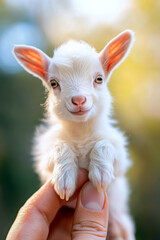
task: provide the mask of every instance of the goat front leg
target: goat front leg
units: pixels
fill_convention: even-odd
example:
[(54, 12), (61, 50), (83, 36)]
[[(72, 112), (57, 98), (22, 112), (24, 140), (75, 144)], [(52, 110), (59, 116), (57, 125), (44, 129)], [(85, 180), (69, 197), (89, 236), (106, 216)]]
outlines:
[(98, 141), (94, 146), (90, 154), (89, 174), (89, 178), (93, 184), (97, 189), (99, 191), (101, 191), (102, 188), (105, 192), (107, 187), (110, 183), (111, 183), (114, 178), (114, 172), (113, 165), (115, 157), (115, 151), (113, 146), (106, 140), (100, 140), (102, 141)]
[(56, 144), (53, 151), (52, 159), (54, 164), (52, 182), (54, 185), (55, 190), (60, 197), (62, 199), (66, 199), (68, 202), (68, 200), (73, 194), (76, 188), (76, 183), (78, 167), (76, 163), (76, 156), (70, 145), (64, 142), (59, 142), (61, 143)]

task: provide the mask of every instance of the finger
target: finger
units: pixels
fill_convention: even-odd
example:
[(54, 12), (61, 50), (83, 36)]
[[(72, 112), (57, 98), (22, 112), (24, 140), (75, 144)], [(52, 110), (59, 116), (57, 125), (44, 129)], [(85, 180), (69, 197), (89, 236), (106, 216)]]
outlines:
[(70, 200), (66, 202), (65, 200), (61, 200), (63, 201), (64, 205), (66, 205), (72, 208), (75, 208), (76, 204), (76, 200), (79, 192), (82, 187), (88, 180), (88, 171), (82, 168), (80, 168), (79, 170), (78, 168), (78, 172), (76, 184), (76, 190), (72, 197), (69, 199)]
[(14, 223), (7, 237), (7, 240), (24, 239), (22, 240), (28, 239), (32, 240), (32, 239), (36, 240), (47, 239), (49, 228), (51, 222), (54, 218), (57, 213), (57, 212), (62, 205), (62, 203), (59, 198), (59, 197), (55, 192), (50, 180), (39, 189), (25, 204), (20, 210)]
[(49, 235), (47, 240), (70, 240), (71, 238), (71, 231), (73, 219), (74, 211), (74, 209), (69, 208), (65, 206), (58, 211), (56, 218), (53, 221), (50, 227), (50, 230)]
[(96, 240), (103, 239), (105, 240), (107, 235), (108, 219), (108, 204), (106, 196), (106, 194), (102, 191), (99, 193), (95, 187), (89, 182), (88, 183), (84, 185), (79, 195), (77, 204), (74, 216), (72, 231), (72, 239), (75, 240), (89, 240), (91, 239)]
[(49, 235), (48, 240), (54, 239), (55, 240), (66, 240), (71, 239), (71, 233), (73, 218), (74, 213), (76, 204), (76, 199), (80, 190), (84, 184), (88, 179), (88, 172), (84, 169), (80, 169), (78, 170), (77, 183), (76, 191), (75, 193), (67, 203), (66, 205), (66, 201), (63, 201), (65, 205), (65, 206), (60, 209), (57, 214), (50, 227), (50, 231)]
[[(43, 239), (43, 240), (47, 238), (49, 231), (50, 224), (55, 217), (58, 211), (66, 202), (61, 200), (54, 190), (54, 188), (50, 180), (39, 189), (25, 204), (20, 210), (15, 221), (10, 230), (6, 240), (8, 240), (13, 239), (11, 240), (20, 239), (18, 240), (24, 239), (22, 240), (29, 239), (25, 237), (28, 236), (30, 240), (34, 239), (34, 240), (38, 239), (39, 240)], [(87, 178), (87, 173), (85, 170), (81, 169), (78, 175), (77, 188), (80, 188)]]

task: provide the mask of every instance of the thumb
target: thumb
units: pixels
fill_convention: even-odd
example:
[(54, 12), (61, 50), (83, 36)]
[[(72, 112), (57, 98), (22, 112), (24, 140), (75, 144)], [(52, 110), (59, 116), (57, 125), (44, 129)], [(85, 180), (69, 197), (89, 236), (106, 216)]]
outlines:
[(108, 202), (106, 196), (106, 194), (102, 191), (99, 193), (96, 188), (91, 184), (93, 183), (87, 182), (83, 187), (78, 197), (78, 199), (75, 212), (73, 221), (72, 234), (72, 239), (75, 240), (91, 240), (89, 239), (96, 240), (100, 240), (104, 239), (105, 240), (107, 235), (108, 221)]

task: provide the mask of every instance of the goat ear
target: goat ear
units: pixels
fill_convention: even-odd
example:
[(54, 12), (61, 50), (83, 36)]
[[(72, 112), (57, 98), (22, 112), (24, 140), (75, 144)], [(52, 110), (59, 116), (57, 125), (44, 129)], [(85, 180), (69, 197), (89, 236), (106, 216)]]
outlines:
[(106, 46), (99, 54), (99, 58), (105, 71), (107, 75), (110, 75), (115, 68), (118, 67), (121, 62), (125, 60), (125, 59), (128, 55), (130, 51), (134, 41), (134, 35), (133, 31), (129, 30), (125, 30), (125, 31), (121, 33), (116, 37), (109, 42)]
[(45, 82), (46, 84), (47, 80), (47, 76), (48, 68), (50, 62), (50, 58), (44, 53), (40, 50), (34, 47), (23, 45), (16, 45), (13, 50), (13, 53), (16, 59), (24, 69), (33, 75), (39, 78)]

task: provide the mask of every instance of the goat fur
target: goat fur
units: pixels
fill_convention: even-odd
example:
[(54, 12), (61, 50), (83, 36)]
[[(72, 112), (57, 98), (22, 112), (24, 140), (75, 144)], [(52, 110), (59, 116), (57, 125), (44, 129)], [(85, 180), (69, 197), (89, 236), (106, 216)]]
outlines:
[[(22, 45), (15, 46), (14, 50), (14, 54), (17, 60), (28, 72), (41, 79), (48, 92), (48, 97), (46, 103), (46, 116), (43, 124), (37, 128), (34, 140), (33, 152), (34, 156), (36, 170), (43, 183), (51, 177), (56, 192), (63, 198), (69, 199), (75, 191), (78, 167), (88, 169), (90, 181), (96, 186), (98, 190), (102, 189), (107, 190), (110, 206), (109, 229), (108, 240), (117, 240), (121, 239), (134, 240), (134, 225), (129, 214), (128, 205), (129, 188), (125, 174), (131, 164), (126, 147), (127, 143), (126, 137), (119, 129), (114, 126), (111, 116), (112, 108), (112, 98), (107, 86), (107, 83), (113, 70), (127, 57), (133, 44), (134, 38), (134, 33), (130, 30), (126, 30), (110, 41), (102, 51), (98, 54), (91, 46), (84, 42), (70, 41), (62, 45), (54, 51), (54, 56), (51, 58), (38, 49), (33, 47)], [(83, 109), (87, 113), (80, 115), (74, 114), (77, 110), (77, 106), (73, 104), (72, 100), (73, 96), (85, 96), (86, 101), (83, 105)], [(103, 79), (102, 84), (96, 84), (95, 79), (97, 75), (101, 75)], [(58, 81), (58, 86), (54, 90), (50, 84), (51, 79)]]

